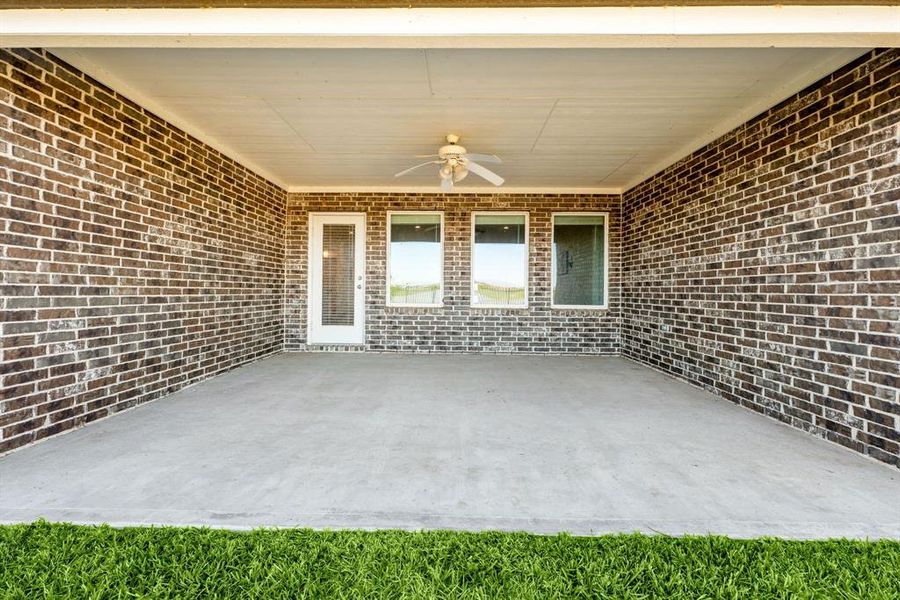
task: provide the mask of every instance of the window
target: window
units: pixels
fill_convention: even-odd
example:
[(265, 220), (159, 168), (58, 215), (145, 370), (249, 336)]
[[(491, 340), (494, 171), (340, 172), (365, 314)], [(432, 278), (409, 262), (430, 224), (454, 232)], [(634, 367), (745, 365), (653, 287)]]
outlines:
[(596, 213), (580, 213), (576, 214), (553, 214), (552, 271), (552, 305), (562, 307), (583, 307), (606, 308), (607, 278), (607, 215)]
[(388, 283), (387, 304), (395, 306), (435, 306), (442, 304), (443, 260), (443, 217), (441, 213), (410, 213), (388, 213)]
[(474, 213), (473, 218), (472, 276), (472, 305), (478, 307), (527, 307), (527, 270), (528, 250), (527, 246), (528, 226), (527, 213)]

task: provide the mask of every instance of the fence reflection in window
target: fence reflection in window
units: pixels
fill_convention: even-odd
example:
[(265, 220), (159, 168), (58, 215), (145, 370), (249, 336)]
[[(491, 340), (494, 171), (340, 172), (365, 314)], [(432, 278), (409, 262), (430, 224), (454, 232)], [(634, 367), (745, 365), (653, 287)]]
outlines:
[(478, 306), (524, 307), (527, 303), (527, 214), (509, 213), (507, 214), (474, 214), (473, 235), (472, 266), (473, 281), (472, 288), (472, 305)]
[(442, 301), (442, 217), (440, 213), (391, 213), (387, 216), (389, 221), (388, 288), (388, 305), (439, 305)]

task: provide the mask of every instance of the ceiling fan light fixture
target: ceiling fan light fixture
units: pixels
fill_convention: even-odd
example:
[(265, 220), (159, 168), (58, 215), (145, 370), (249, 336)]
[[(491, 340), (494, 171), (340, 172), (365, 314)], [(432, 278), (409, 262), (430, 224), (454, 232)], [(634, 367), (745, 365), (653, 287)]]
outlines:
[(504, 179), (475, 161), (482, 161), (492, 163), (498, 163), (503, 162), (495, 155), (470, 153), (462, 146), (458, 145), (459, 137), (451, 134), (446, 137), (447, 144), (439, 148), (437, 155), (419, 155), (423, 158), (427, 157), (435, 159), (409, 168), (395, 174), (395, 177), (399, 177), (430, 164), (440, 164), (439, 175), (441, 182), (441, 191), (446, 192), (451, 190), (454, 183), (459, 182), (466, 178), (471, 171), (479, 177), (486, 180), (496, 186), (503, 185)]

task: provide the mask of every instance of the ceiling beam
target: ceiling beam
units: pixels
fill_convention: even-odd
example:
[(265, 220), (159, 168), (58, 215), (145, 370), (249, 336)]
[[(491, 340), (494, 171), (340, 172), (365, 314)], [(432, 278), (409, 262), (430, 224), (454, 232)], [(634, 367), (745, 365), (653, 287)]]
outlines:
[(170, 9), (11, 9), (0, 12), (0, 47), (50, 47), (313, 48), (700, 48), (723, 47), (871, 47), (900, 45), (900, 5), (886, 6), (726, 6), (530, 8), (295, 9), (246, 8)]

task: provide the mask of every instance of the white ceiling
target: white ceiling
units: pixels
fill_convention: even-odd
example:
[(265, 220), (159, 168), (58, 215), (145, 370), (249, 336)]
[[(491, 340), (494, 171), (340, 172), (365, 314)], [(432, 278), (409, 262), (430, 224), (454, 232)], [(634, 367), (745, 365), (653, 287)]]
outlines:
[[(248, 166), (292, 189), (337, 189), (437, 186), (436, 169), (422, 169), (399, 180), (392, 173), (422, 161), (413, 155), (434, 152), (447, 133), (457, 133), (470, 151), (499, 154), (505, 162), (494, 169), (507, 179), (507, 190), (583, 189), (612, 191), (629, 187), (863, 53), (861, 49), (783, 48), (729, 49), (185, 49), (57, 49), (54, 53)], [(460, 188), (487, 185), (471, 175)]]

